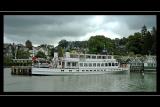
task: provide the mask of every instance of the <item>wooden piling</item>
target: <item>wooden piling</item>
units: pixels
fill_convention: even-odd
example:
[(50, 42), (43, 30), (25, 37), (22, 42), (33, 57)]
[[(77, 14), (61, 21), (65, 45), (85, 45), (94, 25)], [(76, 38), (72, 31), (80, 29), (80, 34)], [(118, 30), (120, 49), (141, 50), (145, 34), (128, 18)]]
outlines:
[(14, 66), (11, 67), (11, 74), (16, 75), (31, 75), (32, 73), (32, 65), (31, 67), (32, 60), (26, 59), (14, 59), (13, 62)]

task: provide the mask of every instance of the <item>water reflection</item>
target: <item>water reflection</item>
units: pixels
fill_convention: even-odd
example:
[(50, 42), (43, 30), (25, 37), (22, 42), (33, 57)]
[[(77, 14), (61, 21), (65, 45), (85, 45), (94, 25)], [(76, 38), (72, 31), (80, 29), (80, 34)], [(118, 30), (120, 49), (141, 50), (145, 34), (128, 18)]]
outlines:
[(5, 69), (4, 76), (4, 91), (10, 91), (12, 92), (17, 91), (24, 92), (22, 91), (33, 92), (31, 91), (38, 92), (142, 92), (140, 91), (145, 92), (151, 91), (150, 92), (156, 91), (156, 74), (154, 73), (146, 73), (143, 75), (139, 73), (121, 74), (107, 74), (91, 75), (71, 76), (14, 76), (10, 74), (10, 70), (9, 69)]

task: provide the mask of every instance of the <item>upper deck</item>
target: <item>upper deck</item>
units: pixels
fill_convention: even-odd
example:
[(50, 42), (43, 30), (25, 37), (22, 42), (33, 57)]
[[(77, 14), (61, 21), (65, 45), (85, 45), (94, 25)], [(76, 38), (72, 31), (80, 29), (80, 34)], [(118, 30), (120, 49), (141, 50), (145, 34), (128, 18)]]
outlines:
[(71, 59), (69, 60), (75, 60), (84, 61), (82, 60), (89, 61), (101, 61), (110, 60), (114, 60), (114, 59), (113, 55), (107, 55), (93, 54), (75, 54), (67, 52), (66, 52), (64, 56), (64, 59), (69, 59), (67, 60)]

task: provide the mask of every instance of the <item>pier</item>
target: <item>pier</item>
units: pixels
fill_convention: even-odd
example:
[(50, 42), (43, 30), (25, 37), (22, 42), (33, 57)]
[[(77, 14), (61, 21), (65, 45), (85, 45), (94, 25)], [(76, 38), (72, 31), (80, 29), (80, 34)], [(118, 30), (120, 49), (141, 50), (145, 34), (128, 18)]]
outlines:
[(31, 75), (32, 73), (32, 60), (28, 59), (14, 59), (12, 60), (13, 62), (12, 61), (13, 65), (11, 68), (11, 74), (14, 75)]

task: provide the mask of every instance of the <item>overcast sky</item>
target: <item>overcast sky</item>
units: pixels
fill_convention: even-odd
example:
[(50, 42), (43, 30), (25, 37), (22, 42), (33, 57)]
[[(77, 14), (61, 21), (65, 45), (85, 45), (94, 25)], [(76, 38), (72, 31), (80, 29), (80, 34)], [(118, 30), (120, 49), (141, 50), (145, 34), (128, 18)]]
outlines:
[(156, 28), (156, 16), (154, 15), (5, 15), (4, 18), (4, 43), (18, 43), (25, 44), (25, 40), (30, 40), (34, 46), (36, 46), (42, 44), (50, 44), (56, 46), (60, 40), (65, 39), (68, 41), (78, 41), (87, 40), (92, 36), (99, 35), (103, 35), (112, 39), (117, 38), (127, 37), (130, 35), (140, 31), (143, 25), (146, 25), (148, 29), (151, 29), (154, 25)]

